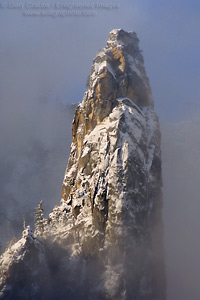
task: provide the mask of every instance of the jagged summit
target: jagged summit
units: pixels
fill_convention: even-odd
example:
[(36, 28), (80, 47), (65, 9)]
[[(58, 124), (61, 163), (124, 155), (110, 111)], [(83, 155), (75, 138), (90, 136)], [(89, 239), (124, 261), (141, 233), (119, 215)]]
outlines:
[[(45, 257), (44, 262), (40, 261), (40, 265), (47, 271), (51, 289), (47, 285), (44, 293), (52, 296), (47, 299), (98, 300), (165, 300), (165, 279), (163, 246), (161, 157), (160, 150), (160, 135), (158, 118), (154, 111), (150, 85), (144, 68), (143, 61), (136, 34), (119, 29), (111, 31), (106, 47), (97, 54), (93, 62), (88, 91), (85, 93), (83, 101), (77, 107), (73, 122), (71, 151), (63, 181), (63, 198), (60, 205), (55, 207), (48, 219), (42, 221), (41, 237), (35, 235), (32, 240), (32, 246), (27, 245), (25, 249), (29, 255), (34, 255), (35, 244), (39, 242), (42, 246), (36, 248), (43, 252), (43, 256), (37, 253), (37, 257)], [(8, 266), (2, 261), (4, 278), (1, 283), (3, 296), (17, 291), (18, 299), (46, 299), (40, 291), (42, 287), (37, 280), (32, 298), (23, 297), (15, 285), (14, 277), (9, 278), (8, 273), (14, 274), (22, 269), (26, 277), (24, 264), (28, 265), (28, 260), (21, 260), (20, 270), (12, 263)], [(31, 283), (38, 271), (43, 276), (37, 269), (38, 261), (35, 260), (29, 282)]]
[(137, 46), (139, 42), (139, 38), (138, 40), (137, 35), (134, 31), (131, 31), (127, 32), (122, 29), (113, 29), (109, 34), (109, 38), (107, 42), (107, 46), (105, 47), (110, 47), (111, 44), (116, 44), (114, 45), (120, 44), (126, 46), (131, 44)]
[(92, 70), (89, 85), (89, 90), (86, 94), (85, 101), (92, 99), (94, 96), (98, 101), (106, 100), (110, 100), (114, 101), (114, 99), (127, 97), (128, 98), (140, 107), (145, 106), (153, 106), (153, 103), (150, 85), (143, 65), (143, 58), (139, 46), (139, 41), (135, 32), (127, 32), (121, 29), (111, 31), (107, 43), (106, 47), (97, 54), (93, 62)]

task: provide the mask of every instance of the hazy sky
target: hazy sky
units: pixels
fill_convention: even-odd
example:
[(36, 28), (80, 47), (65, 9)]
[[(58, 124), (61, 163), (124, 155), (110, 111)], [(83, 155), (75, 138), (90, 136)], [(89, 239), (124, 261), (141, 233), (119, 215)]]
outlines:
[[(92, 61), (98, 51), (105, 46), (109, 31), (115, 28), (136, 31), (140, 40), (140, 47), (143, 51), (147, 73), (150, 79), (156, 110), (162, 123), (163, 141), (164, 217), (166, 234), (165, 239), (167, 258), (166, 264), (167, 268), (169, 300), (200, 300), (197, 279), (200, 275), (198, 228), (200, 227), (199, 214), (199, 188), (200, 169), (198, 164), (199, 150), (198, 122), (195, 120), (195, 129), (187, 122), (183, 127), (179, 120), (193, 119), (194, 114), (200, 115), (200, 33), (200, 0), (120, 0), (112, 3), (118, 4), (118, 8), (98, 8), (90, 9), (91, 16), (25, 16), (24, 14), (31, 11), (39, 11), (56, 12), (55, 7), (44, 9), (28, 9), (32, 3), (58, 5), (62, 3), (70, 5), (92, 3), (100, 6), (110, 2), (100, 1), (80, 1), (75, 2), (51, 0), (37, 1), (20, 1), (0, 0), (0, 172), (1, 204), (0, 226), (7, 220), (7, 227), (3, 229), (6, 236), (10, 229), (8, 222), (16, 222), (17, 215), (18, 227), (24, 214), (27, 216), (42, 198), (48, 209), (59, 201), (62, 180), (69, 152), (72, 112), (66, 109), (67, 104), (80, 102), (86, 89), (86, 81), (91, 69)], [(65, 8), (60, 10), (67, 12), (75, 11), (88, 12), (88, 9)], [(17, 5), (25, 8), (12, 8)], [(170, 121), (178, 125), (169, 125)]]
[[(39, 16), (25, 16), (26, 8), (32, 1), (18, 1), (0, 0), (1, 6), (7, 6), (0, 9), (0, 66), (1, 70), (0, 85), (1, 100), (3, 104), (1, 111), (4, 115), (11, 113), (10, 105), (15, 108), (20, 115), (24, 113), (30, 115), (37, 105), (38, 100), (44, 97), (48, 98), (56, 94), (65, 103), (81, 101), (85, 88), (86, 77), (90, 74), (92, 60), (98, 50), (105, 46), (109, 31), (115, 28), (122, 28), (126, 30), (135, 30), (140, 40), (140, 46), (144, 54), (146, 68), (152, 86), (156, 109), (161, 117), (168, 120), (175, 120), (200, 108), (198, 97), (200, 90), (199, 80), (200, 74), (199, 68), (200, 64), (200, 37), (199, 33), (200, 25), (200, 2), (196, 0), (161, 0), (157, 1), (143, 0), (130, 0), (111, 2), (118, 4), (119, 8), (107, 9), (96, 8), (91, 10), (97, 15), (91, 16), (67, 16), (63, 17)], [(85, 4), (89, 1), (83, 1), (72, 2), (47, 0), (49, 1), (36, 1), (36, 3), (56, 4), (63, 3), (78, 3)], [(22, 3), (26, 6), (22, 9), (12, 8), (14, 3)], [(108, 3), (103, 1), (91, 2), (99, 4)], [(47, 11), (56, 11), (53, 7)], [(68, 12), (70, 9), (61, 9)]]

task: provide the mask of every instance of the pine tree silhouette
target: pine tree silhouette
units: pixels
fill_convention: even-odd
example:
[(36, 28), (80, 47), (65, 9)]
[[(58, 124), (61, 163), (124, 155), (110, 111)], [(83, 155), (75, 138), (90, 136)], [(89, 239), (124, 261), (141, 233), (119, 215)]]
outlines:
[(43, 234), (44, 230), (44, 211), (42, 205), (43, 205), (43, 201), (40, 201), (40, 202), (35, 210), (35, 233), (41, 235)]

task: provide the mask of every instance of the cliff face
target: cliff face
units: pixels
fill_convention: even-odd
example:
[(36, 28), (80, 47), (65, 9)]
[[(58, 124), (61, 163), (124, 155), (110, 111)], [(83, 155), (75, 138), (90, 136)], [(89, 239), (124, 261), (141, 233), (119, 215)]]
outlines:
[[(137, 35), (133, 32), (126, 32), (122, 30), (113, 30), (110, 34), (106, 47), (98, 53), (93, 63), (88, 90), (84, 96), (83, 102), (77, 107), (73, 123), (73, 140), (69, 159), (63, 183), (63, 198), (60, 206), (55, 207), (45, 224), (43, 235), (43, 244), (51, 254), (45, 264), (49, 265), (49, 271), (54, 277), (59, 278), (59, 288), (55, 294), (61, 296), (67, 294), (70, 299), (149, 300), (165, 300), (165, 274), (164, 270), (162, 210), (160, 139), (160, 135), (158, 119), (154, 111), (150, 85), (143, 64), (143, 59), (139, 49)], [(56, 253), (60, 253), (58, 258)]]
[[(83, 102), (77, 108), (73, 124), (73, 142), (71, 148), (71, 152), (63, 184), (63, 197), (68, 204), (74, 217), (81, 250), (86, 257), (92, 253), (97, 254), (106, 259), (105, 263), (106, 291), (112, 297), (121, 299), (122, 294), (127, 296), (123, 299), (163, 299), (164, 277), (162, 243), (162, 225), (161, 210), (162, 204), (161, 179), (160, 136), (157, 116), (153, 110), (153, 104), (149, 82), (144, 69), (142, 56), (138, 46), (138, 40), (135, 33), (121, 30), (113, 30), (110, 34), (106, 48), (99, 52), (94, 60), (88, 91), (85, 95)], [(111, 278), (115, 278), (114, 282), (110, 283)]]

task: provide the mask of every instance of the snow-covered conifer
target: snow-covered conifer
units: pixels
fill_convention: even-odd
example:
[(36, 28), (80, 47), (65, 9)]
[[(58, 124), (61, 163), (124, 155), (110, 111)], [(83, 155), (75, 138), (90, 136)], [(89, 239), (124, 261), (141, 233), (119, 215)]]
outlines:
[(39, 235), (42, 235), (44, 231), (44, 211), (42, 205), (43, 207), (43, 201), (40, 201), (40, 202), (35, 210), (35, 233)]

